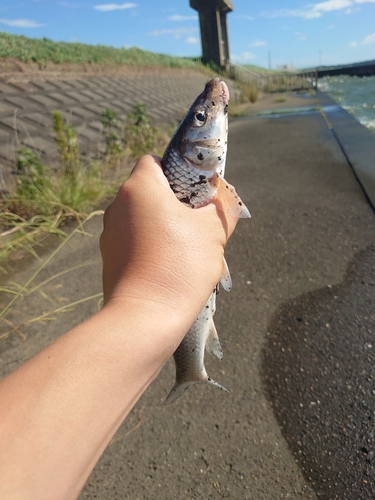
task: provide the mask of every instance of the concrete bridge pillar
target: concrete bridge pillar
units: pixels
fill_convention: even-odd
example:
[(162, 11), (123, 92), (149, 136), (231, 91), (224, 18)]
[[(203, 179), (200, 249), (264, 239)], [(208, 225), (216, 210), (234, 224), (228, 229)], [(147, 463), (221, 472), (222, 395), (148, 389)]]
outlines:
[(190, 6), (194, 9), (198, 11), (199, 15), (200, 26), (202, 46), (202, 56), (203, 62), (207, 63), (212, 62), (224, 69), (229, 69), (230, 60), (229, 39), (227, 21), (226, 15), (233, 10), (233, 6), (230, 0), (190, 0)]

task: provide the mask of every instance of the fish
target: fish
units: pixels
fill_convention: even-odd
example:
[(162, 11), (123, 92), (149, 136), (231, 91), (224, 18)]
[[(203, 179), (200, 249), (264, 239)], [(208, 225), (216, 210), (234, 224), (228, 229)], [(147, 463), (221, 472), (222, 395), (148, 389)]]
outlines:
[[(225, 181), (224, 176), (227, 151), (229, 90), (227, 84), (218, 78), (213, 78), (205, 86), (204, 90), (194, 101), (183, 120), (177, 129), (165, 151), (161, 161), (162, 168), (172, 190), (181, 202), (194, 209), (213, 203), (221, 210), (240, 218), (250, 218), (250, 213), (232, 186)], [(219, 283), (212, 292), (201, 312), (173, 355), (175, 363), (176, 373), (175, 383), (163, 404), (170, 404), (181, 396), (188, 387), (194, 384), (207, 383), (229, 392), (226, 388), (211, 378), (206, 371), (204, 364), (205, 351), (222, 360), (223, 352), (213, 319), (216, 309), (216, 296), (219, 290)], [(223, 257), (223, 269), (220, 283), (224, 290), (230, 291), (232, 282), (227, 263)]]

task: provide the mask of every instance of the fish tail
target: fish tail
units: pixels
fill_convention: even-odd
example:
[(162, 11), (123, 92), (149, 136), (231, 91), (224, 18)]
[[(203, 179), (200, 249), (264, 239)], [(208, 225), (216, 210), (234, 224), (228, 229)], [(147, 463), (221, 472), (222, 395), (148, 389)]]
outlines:
[(229, 390), (214, 380), (209, 376), (204, 380), (189, 381), (181, 383), (176, 381), (173, 387), (163, 404), (167, 405), (172, 403), (182, 395), (186, 390), (189, 386), (197, 384), (208, 383), (215, 386), (224, 391), (229, 393)]

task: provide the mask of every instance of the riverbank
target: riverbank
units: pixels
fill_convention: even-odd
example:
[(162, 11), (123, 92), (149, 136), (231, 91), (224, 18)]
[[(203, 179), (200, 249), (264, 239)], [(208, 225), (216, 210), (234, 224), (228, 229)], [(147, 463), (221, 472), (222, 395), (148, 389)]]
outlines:
[[(375, 218), (328, 123), (320, 111), (276, 113), (230, 120), (227, 180), (234, 185), (253, 215), (250, 221), (241, 221), (226, 250), (226, 257), (234, 280), (231, 294), (220, 293), (215, 321), (224, 350), (224, 358), (220, 364), (208, 357), (207, 364), (210, 374), (229, 386), (229, 396), (208, 386), (193, 386), (172, 406), (161, 405), (174, 380), (173, 360), (169, 361), (158, 378), (143, 396), (108, 448), (87, 482), (80, 498), (162, 498), (166, 500), (201, 498), (238, 498), (252, 500), (288, 499), (370, 498), (374, 478), (368, 472), (369, 445), (363, 442), (373, 429), (373, 419), (362, 419), (360, 433), (354, 432), (357, 415), (372, 415), (373, 397), (370, 393), (374, 362), (372, 349), (359, 343), (353, 325), (361, 331), (360, 340), (368, 344), (367, 334), (356, 319), (366, 317), (366, 329), (374, 332), (372, 283), (375, 279), (370, 263), (370, 246), (375, 242)], [(0, 343), (1, 376), (12, 370), (65, 331), (94, 313), (100, 307), (101, 271), (98, 241), (103, 222), (98, 214), (85, 227), (91, 238), (76, 234), (38, 275), (7, 319), (15, 325), (50, 311), (41, 321), (29, 322)], [(35, 262), (7, 277), (22, 285), (36, 272), (41, 263)], [(357, 274), (349, 295), (344, 295), (353, 281), (347, 270), (351, 262)], [(191, 91), (189, 82), (180, 80), (180, 95)], [(300, 97), (309, 109), (316, 97)], [(288, 109), (295, 96), (276, 104)], [(327, 354), (322, 342), (338, 347)], [(266, 98), (263, 110), (272, 109)], [(156, 91), (153, 100), (159, 106)], [(62, 313), (58, 309), (70, 304)], [(46, 249), (50, 256), (55, 248)]]

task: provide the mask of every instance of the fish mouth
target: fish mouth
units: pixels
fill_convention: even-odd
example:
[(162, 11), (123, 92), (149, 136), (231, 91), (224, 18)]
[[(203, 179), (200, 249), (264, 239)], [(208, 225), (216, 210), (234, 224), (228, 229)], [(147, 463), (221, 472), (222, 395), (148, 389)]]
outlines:
[(221, 92), (220, 97), (222, 101), (224, 106), (227, 106), (229, 102), (229, 90), (227, 85), (224, 81), (220, 81), (221, 88)]
[(205, 92), (205, 96), (209, 99), (213, 99), (220, 102), (224, 108), (228, 106), (229, 100), (229, 90), (227, 85), (223, 80), (222, 82), (219, 78), (215, 78), (211, 80), (206, 84)]

